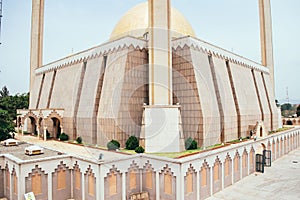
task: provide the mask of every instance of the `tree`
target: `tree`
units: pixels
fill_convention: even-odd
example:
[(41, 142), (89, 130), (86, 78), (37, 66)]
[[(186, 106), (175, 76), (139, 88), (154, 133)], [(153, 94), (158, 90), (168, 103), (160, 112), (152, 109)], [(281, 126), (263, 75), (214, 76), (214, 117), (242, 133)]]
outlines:
[(9, 118), (8, 112), (4, 110), (0, 109), (0, 141), (6, 140), (6, 139), (10, 138), (10, 133), (13, 132), (14, 132), (14, 126), (12, 122)]
[(0, 140), (4, 140), (10, 137), (9, 133), (14, 131), (14, 122), (17, 118), (17, 109), (26, 108), (24, 109), (28, 108), (29, 102), (29, 93), (21, 94), (17, 94), (13, 96), (9, 94), (9, 91), (5, 85), (0, 92)]
[(297, 117), (300, 117), (300, 103), (297, 108), (296, 115), (297, 113)]
[(13, 96), (10, 95), (6, 96), (5, 95), (1, 96), (0, 97), (0, 109), (5, 110), (8, 112), (9, 118), (11, 118), (11, 120), (15, 120), (17, 116), (16, 110), (19, 109), (27, 109), (29, 104), (29, 93), (24, 93), (26, 94), (17, 94)]
[(5, 85), (0, 92), (0, 98), (2, 98), (8, 96), (9, 96), (9, 91)]
[(292, 105), (290, 103), (286, 103), (282, 105), (281, 106), (281, 110), (282, 116), (286, 117), (290, 117), (292, 115), (291, 110), (292, 112)]
[(139, 145), (139, 141), (136, 136), (130, 136), (126, 142), (126, 149), (131, 150), (135, 150)]
[(282, 111), (289, 110), (293, 107), (292, 106), (290, 103), (286, 103), (282, 105), (281, 104), (281, 109)]

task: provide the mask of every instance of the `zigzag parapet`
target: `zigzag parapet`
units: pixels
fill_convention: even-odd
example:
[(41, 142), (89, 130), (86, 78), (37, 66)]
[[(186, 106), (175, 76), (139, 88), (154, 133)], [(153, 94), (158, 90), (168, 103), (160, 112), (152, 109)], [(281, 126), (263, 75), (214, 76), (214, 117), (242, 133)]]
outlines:
[(132, 37), (128, 36), (123, 38), (97, 46), (81, 52), (72, 55), (61, 59), (51, 63), (45, 65), (35, 70), (36, 75), (39, 75), (44, 73), (47, 72), (53, 71), (67, 66), (72, 65), (98, 57), (118, 50), (132, 46), (136, 49), (142, 49), (146, 47), (146, 41), (144, 40), (139, 39)]
[(174, 51), (178, 48), (182, 48), (185, 46), (187, 46), (194, 49), (205, 52), (205, 53), (210, 54), (216, 57), (221, 58), (248, 68), (254, 69), (264, 73), (269, 74), (269, 69), (263, 66), (262, 65), (251, 60), (241, 56), (233, 53), (227, 50), (221, 48), (209, 43), (199, 39), (188, 36), (184, 36), (186, 37), (179, 38), (172, 41), (172, 47)]

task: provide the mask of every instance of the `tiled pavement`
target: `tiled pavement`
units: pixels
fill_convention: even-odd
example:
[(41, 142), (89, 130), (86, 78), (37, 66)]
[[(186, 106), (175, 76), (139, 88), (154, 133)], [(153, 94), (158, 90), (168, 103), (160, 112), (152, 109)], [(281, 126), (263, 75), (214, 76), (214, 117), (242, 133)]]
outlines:
[(273, 162), (271, 167), (265, 168), (265, 173), (255, 173), (241, 180), (235, 184), (215, 194), (207, 200), (257, 200), (261, 199), (278, 200), (300, 200), (300, 148), (297, 149), (282, 157)]

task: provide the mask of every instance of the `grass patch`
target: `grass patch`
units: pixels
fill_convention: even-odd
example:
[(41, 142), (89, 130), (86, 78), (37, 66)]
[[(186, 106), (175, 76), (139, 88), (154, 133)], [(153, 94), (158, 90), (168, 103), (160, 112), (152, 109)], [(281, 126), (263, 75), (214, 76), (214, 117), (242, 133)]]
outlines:
[(210, 150), (220, 147), (227, 146), (230, 144), (224, 145), (220, 144), (216, 144), (205, 148), (205, 149), (201, 147), (202, 148), (198, 148), (194, 150), (187, 150), (182, 152), (178, 152), (162, 153), (149, 153), (150, 155), (154, 155), (163, 157), (172, 158), (174, 159), (183, 157), (191, 155), (198, 153), (202, 153), (200, 152)]
[(216, 144), (211, 146), (210, 146), (205, 149), (211, 149), (222, 146), (222, 144)]
[(292, 126), (285, 126), (283, 127), (278, 129), (274, 131), (270, 131), (269, 134), (269, 135), (284, 131), (285, 131), (295, 128)]
[(202, 150), (202, 148), (197, 148), (199, 149), (191, 150), (187, 150), (182, 152), (178, 152), (162, 153), (147, 153), (150, 155), (154, 155), (163, 157), (172, 158), (176, 158), (184, 156), (191, 154), (198, 153), (196, 152), (201, 152)]
[(131, 155), (137, 154), (135, 151), (135, 150), (121, 149), (118, 151), (120, 152), (129, 154), (133, 154)]
[(250, 140), (250, 137), (243, 137), (245, 138), (240, 138), (243, 140), (237, 139), (227, 142), (225, 143), (233, 144), (245, 141)]

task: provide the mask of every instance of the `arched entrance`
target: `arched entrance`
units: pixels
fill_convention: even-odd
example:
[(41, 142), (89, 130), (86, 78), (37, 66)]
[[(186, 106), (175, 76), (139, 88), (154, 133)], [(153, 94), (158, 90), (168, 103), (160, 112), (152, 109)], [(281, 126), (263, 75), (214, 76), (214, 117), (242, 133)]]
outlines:
[(53, 138), (58, 139), (61, 133), (60, 120), (57, 118), (54, 117), (52, 118), (51, 119), (53, 123), (53, 130), (52, 128), (53, 132)]
[(28, 132), (33, 134), (36, 135), (37, 133), (36, 125), (36, 121), (34, 117), (29, 117), (30, 121), (29, 125), (30, 125), (28, 128)]

